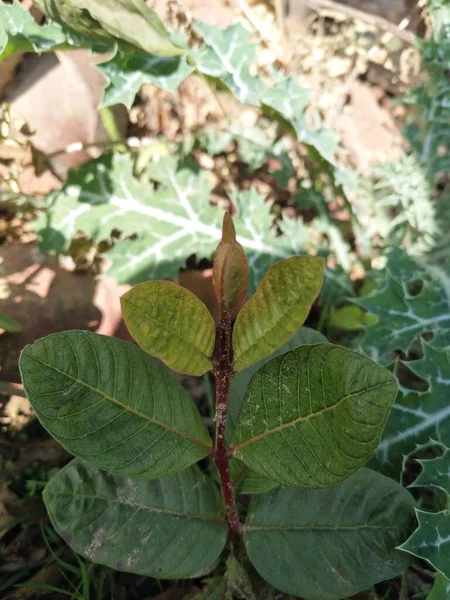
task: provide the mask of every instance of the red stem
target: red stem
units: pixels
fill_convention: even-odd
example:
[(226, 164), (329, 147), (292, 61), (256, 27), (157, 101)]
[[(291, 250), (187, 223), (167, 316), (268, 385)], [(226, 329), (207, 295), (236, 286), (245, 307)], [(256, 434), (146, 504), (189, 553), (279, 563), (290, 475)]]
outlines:
[(231, 533), (238, 536), (242, 530), (235, 501), (235, 496), (230, 474), (229, 463), (229, 456), (225, 440), (225, 434), (228, 412), (228, 402), (230, 381), (233, 374), (233, 370), (230, 361), (231, 329), (231, 315), (223, 310), (219, 327), (219, 359), (214, 371), (216, 382), (216, 441), (214, 455), (214, 460), (220, 476), (225, 505), (228, 524)]

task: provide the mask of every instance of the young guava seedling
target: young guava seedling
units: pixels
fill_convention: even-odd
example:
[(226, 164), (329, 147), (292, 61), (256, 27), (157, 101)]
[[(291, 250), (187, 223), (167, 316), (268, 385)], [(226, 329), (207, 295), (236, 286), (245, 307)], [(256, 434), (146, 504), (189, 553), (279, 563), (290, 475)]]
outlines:
[[(249, 273), (248, 261), (237, 238), (232, 218), (225, 213), (221, 240), (214, 257), (213, 284), (220, 311), (217, 345), (215, 324), (205, 305), (189, 291), (170, 281), (149, 281), (135, 286), (122, 297), (123, 317), (137, 345), (85, 331), (70, 331), (47, 336), (24, 349), (20, 362), (24, 387), (41, 423), (75, 458), (48, 483), (43, 496), (55, 529), (78, 552), (93, 561), (118, 569), (159, 578), (196, 577), (213, 569), (228, 542), (227, 582), (234, 581), (230, 569), (242, 576), (242, 556), (245, 551), (257, 572), (277, 589), (309, 599), (331, 600), (345, 598), (404, 571), (409, 555), (395, 548), (408, 537), (414, 516), (414, 499), (398, 483), (364, 467), (376, 449), (398, 389), (393, 374), (359, 353), (328, 343), (321, 335), (302, 326), (323, 284), (324, 259), (299, 255), (272, 265), (253, 296), (245, 303)], [(212, 371), (216, 381), (215, 436), (214, 442), (193, 400), (172, 376), (169, 369), (196, 377)], [(208, 456), (214, 464), (212, 476), (196, 464)], [(239, 500), (242, 494), (254, 495), (247, 509)]]

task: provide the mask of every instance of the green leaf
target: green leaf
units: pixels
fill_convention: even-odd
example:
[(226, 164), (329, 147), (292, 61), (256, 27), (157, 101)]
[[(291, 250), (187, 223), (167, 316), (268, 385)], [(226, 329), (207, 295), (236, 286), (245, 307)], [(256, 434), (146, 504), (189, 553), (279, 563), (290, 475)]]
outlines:
[(301, 326), (305, 320), (314, 301), (318, 295), (323, 281), (324, 259), (317, 257), (297, 256), (273, 265), (261, 282), (256, 292), (240, 311), (233, 329), (233, 367), (235, 371), (240, 371), (259, 361), (285, 344)]
[(210, 358), (214, 349), (216, 329), (214, 321), (206, 306), (191, 292), (177, 284), (169, 281), (155, 281), (139, 284), (121, 297), (122, 313), (130, 334), (146, 352), (161, 359), (168, 367), (180, 373), (199, 376), (212, 369), (213, 365)]
[(151, 481), (138, 481), (118, 475), (106, 473), (75, 459), (57, 473), (46, 486), (44, 498), (51, 520), (56, 530), (71, 547), (89, 560), (120, 570), (157, 578), (183, 578), (199, 576), (212, 567), (223, 549), (227, 536), (227, 528), (224, 519), (222, 500), (214, 483), (195, 466), (174, 475)]
[(252, 34), (239, 23), (231, 26), (224, 30), (200, 21), (194, 21), (194, 29), (203, 39), (205, 46), (199, 50), (191, 51), (191, 56), (195, 63), (197, 70), (206, 75), (213, 78), (226, 85), (230, 90), (241, 102), (255, 105), (259, 105), (261, 95), (264, 89), (264, 84), (261, 79), (250, 75), (250, 68), (256, 58), (256, 44), (249, 42)]
[(265, 364), (272, 358), (292, 349), (305, 344), (316, 344), (328, 341), (321, 333), (306, 327), (301, 327), (291, 338), (288, 342), (271, 355), (263, 359), (259, 362), (244, 370), (234, 374), (230, 384), (229, 403), (226, 436), (228, 443), (231, 443), (238, 417), (248, 385), (253, 375)]
[(330, 325), (345, 331), (356, 331), (360, 329), (365, 325), (367, 325), (376, 321), (376, 317), (366, 313), (359, 307), (355, 305), (348, 305), (335, 310), (332, 314), (330, 320)]
[[(73, 236), (80, 230), (98, 242), (110, 239), (112, 231), (121, 231), (122, 237), (107, 254), (112, 266), (107, 274), (119, 281), (133, 284), (152, 279), (175, 278), (189, 256), (196, 254), (198, 258), (211, 257), (221, 237), (222, 211), (210, 205), (209, 199), (212, 186), (207, 173), (178, 163), (175, 159), (166, 158), (151, 166), (149, 174), (158, 187), (142, 183), (133, 176), (133, 163), (129, 154), (113, 154), (87, 163), (76, 171), (71, 171), (64, 187), (50, 197), (48, 209), (36, 224), (42, 250), (60, 252), (67, 249)], [(257, 283), (274, 261), (287, 258), (299, 252), (298, 242), (303, 226), (296, 223), (290, 237), (277, 235), (273, 228), (272, 208), (254, 188), (246, 192), (237, 192), (231, 197), (238, 213), (235, 223), (238, 239), (248, 256), (251, 266), (249, 294), (253, 292)]]
[(442, 574), (438, 572), (432, 589), (426, 600), (450, 600), (450, 580), (448, 579)]
[(48, 336), (25, 348), (21, 355), (20, 366), (25, 391), (42, 425), (71, 453), (98, 468), (132, 477), (155, 478), (182, 470), (206, 456), (211, 445), (211, 440), (195, 405), (183, 388), (175, 381), (162, 364), (134, 345), (120, 340), (83, 331), (69, 331)]
[[(402, 251), (397, 249), (389, 254), (385, 280), (375, 292), (368, 296), (353, 301), (377, 317), (377, 322), (367, 328), (362, 345), (366, 352), (384, 364), (391, 362), (393, 351), (402, 351), (406, 353), (417, 336), (426, 333), (434, 333), (440, 328), (450, 328), (450, 309), (449, 300), (442, 285), (437, 281), (422, 267), (418, 265)], [(416, 294), (411, 293), (407, 288), (422, 286), (421, 290)]]
[(96, 65), (108, 81), (102, 102), (103, 107), (122, 103), (130, 110), (136, 95), (143, 84), (152, 84), (166, 91), (174, 92), (185, 78), (193, 71), (193, 67), (187, 64), (185, 57), (157, 56), (141, 52), (130, 52), (118, 51), (112, 59)]
[(450, 450), (443, 446), (443, 454), (439, 457), (431, 459), (416, 459), (423, 469), (413, 483), (408, 487), (419, 487), (430, 486), (438, 488), (445, 492), (446, 494), (450, 505)]
[(63, 25), (84, 36), (103, 39), (111, 43), (117, 42), (123, 42), (150, 54), (162, 56), (176, 56), (185, 52), (173, 44), (163, 24), (155, 12), (141, 0), (60, 0), (56, 2), (52, 0), (37, 0), (36, 4), (50, 17)]
[(232, 445), (233, 454), (254, 470), (284, 485), (321, 488), (333, 485), (347, 478), (365, 464), (377, 448), (384, 426), (397, 393), (397, 386), (393, 374), (360, 354), (332, 344), (305, 345), (272, 359), (252, 377), (244, 399)]
[[(450, 453), (448, 448), (440, 443), (436, 443), (443, 452), (442, 456), (428, 460), (417, 460), (422, 467), (419, 475), (410, 487), (431, 487), (438, 488), (444, 491), (446, 498), (444, 506), (445, 510), (435, 513), (420, 510), (416, 510), (418, 523), (418, 527), (401, 547), (401, 549), (429, 562), (434, 568), (443, 573), (446, 577), (450, 577), (450, 516), (449, 512), (450, 502), (450, 487), (449, 483), (450, 463)], [(427, 446), (416, 446), (416, 448), (424, 448)], [(430, 445), (435, 443), (430, 441)]]
[(280, 591), (310, 600), (337, 600), (351, 596), (370, 587), (377, 582), (395, 577), (408, 567), (408, 558), (396, 548), (409, 533), (414, 517), (414, 501), (410, 494), (395, 481), (368, 469), (362, 469), (344, 482), (325, 490), (280, 487), (254, 499), (250, 507), (244, 533), (244, 540), (249, 558), (261, 576)]
[(243, 566), (238, 560), (235, 555), (230, 555), (225, 563), (227, 568), (225, 576), (228, 584), (228, 589), (231, 593), (231, 597), (235, 597), (244, 600), (257, 600), (252, 588), (252, 583), (249, 575)]
[(279, 485), (279, 483), (259, 474), (251, 469), (243, 463), (233, 458), (230, 462), (230, 472), (233, 485), (236, 494), (251, 495), (265, 492), (270, 490)]
[(377, 457), (383, 465), (392, 466), (396, 470), (397, 464), (402, 455), (408, 453), (417, 444), (422, 444), (428, 442), (430, 438), (440, 441), (450, 440), (450, 408), (448, 400), (448, 389), (450, 378), (450, 360), (448, 350), (435, 348), (429, 343), (422, 341), (423, 353), (423, 358), (417, 360), (404, 363), (414, 374), (428, 382), (428, 390), (424, 392), (416, 392), (403, 388), (401, 394), (394, 405), (381, 442), (377, 452)]
[(16, 333), (22, 331), (22, 326), (13, 318), (4, 313), (0, 312), (0, 328), (7, 332)]
[(29, 11), (24, 8), (19, 2), (15, 2), (11, 5), (3, 2), (0, 5), (0, 61), (13, 54), (20, 52), (46, 52), (51, 51), (66, 43), (66, 36), (61, 27), (57, 24), (53, 24), (42, 26), (38, 25), (34, 20)]
[(310, 90), (301, 86), (292, 78), (285, 78), (266, 91), (261, 99), (261, 104), (279, 117), (293, 129), (299, 141), (317, 158), (321, 158), (333, 165), (335, 161), (335, 155), (339, 147), (338, 141), (334, 133), (322, 126), (317, 117), (318, 126), (314, 131), (306, 125), (305, 109), (309, 103), (310, 97)]
[(406, 542), (402, 544), (399, 548), (426, 561), (436, 569), (441, 572), (448, 578), (450, 578), (450, 517), (447, 511), (443, 511), (436, 513), (431, 513), (416, 509), (416, 515), (418, 522), (418, 526)]
[(427, 173), (420, 163), (418, 157), (413, 154), (403, 156), (391, 162), (387, 162), (373, 169), (379, 180), (375, 185), (376, 201), (377, 207), (391, 207), (387, 215), (383, 236), (389, 245), (407, 245), (409, 253), (416, 255), (421, 255), (433, 248), (440, 233), (440, 227), (437, 216), (437, 204), (433, 196), (433, 186)]

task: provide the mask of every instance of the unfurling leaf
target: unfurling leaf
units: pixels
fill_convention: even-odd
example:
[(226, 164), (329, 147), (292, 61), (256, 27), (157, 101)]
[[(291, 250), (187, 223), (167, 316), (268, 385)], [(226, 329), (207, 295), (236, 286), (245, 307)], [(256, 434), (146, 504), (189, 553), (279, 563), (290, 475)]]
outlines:
[(224, 546), (227, 534), (221, 498), (214, 483), (195, 466), (178, 474), (151, 481), (139, 481), (101, 471), (75, 459), (52, 478), (44, 492), (44, 499), (52, 522), (57, 532), (80, 554), (93, 561), (120, 570), (158, 578), (186, 578), (201, 574), (213, 566)]
[(344, 348), (328, 344), (302, 346), (272, 359), (256, 372), (247, 389), (234, 436), (232, 451), (234, 455), (256, 471), (275, 481), (288, 486), (328, 487), (344, 480), (365, 465), (377, 447), (387, 418), (397, 393), (397, 384), (393, 374), (364, 356)]
[(83, 331), (69, 331), (48, 336), (25, 348), (20, 357), (20, 368), (25, 391), (42, 425), (71, 453), (98, 468), (128, 476), (151, 479), (182, 470), (206, 456), (212, 443), (194, 402), (161, 363), (134, 345), (117, 339)]
[(344, 482), (325, 490), (280, 487), (255, 498), (250, 507), (244, 534), (244, 540), (249, 558), (261, 576), (280, 591), (310, 600), (339, 600), (353, 595), (370, 587), (377, 582), (395, 577), (408, 567), (408, 556), (395, 548), (408, 536), (414, 521), (414, 498), (395, 481), (368, 469), (362, 469)]
[(242, 247), (236, 240), (236, 234), (232, 218), (228, 213), (225, 213), (223, 221), (222, 238), (217, 248), (214, 259), (213, 278), (213, 284), (215, 293), (220, 309), (228, 313), (232, 313), (238, 310), (244, 302), (248, 286), (249, 274), (248, 262)]
[(159, 358), (172, 369), (180, 373), (199, 376), (212, 369), (211, 356), (214, 348), (215, 334), (215, 323), (207, 308), (193, 293), (177, 284), (169, 281), (150, 281), (135, 286), (121, 298), (123, 317), (131, 335), (146, 352)]
[(111, 43), (124, 42), (151, 54), (159, 56), (176, 56), (185, 52), (173, 44), (163, 24), (155, 12), (142, 0), (57, 0), (35, 0), (37, 4), (45, 14), (61, 24), (82, 35), (89, 37), (99, 38)]
[(240, 371), (259, 361), (276, 350), (288, 341), (304, 322), (314, 301), (318, 295), (323, 281), (324, 259), (318, 257), (297, 256), (274, 264), (260, 283), (254, 295), (239, 312), (233, 331), (234, 370)]

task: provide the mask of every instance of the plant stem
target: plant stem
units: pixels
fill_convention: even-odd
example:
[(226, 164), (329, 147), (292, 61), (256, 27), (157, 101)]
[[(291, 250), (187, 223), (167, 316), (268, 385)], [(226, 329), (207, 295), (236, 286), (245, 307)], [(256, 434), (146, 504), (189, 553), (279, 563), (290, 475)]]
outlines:
[(241, 527), (235, 501), (234, 489), (231, 480), (229, 465), (229, 457), (225, 439), (225, 434), (228, 411), (228, 401), (230, 381), (233, 374), (233, 370), (230, 361), (231, 325), (231, 315), (224, 310), (221, 317), (219, 328), (219, 359), (214, 371), (216, 382), (216, 439), (214, 455), (214, 460), (220, 476), (225, 505), (228, 524), (231, 534), (237, 536), (241, 533)]

